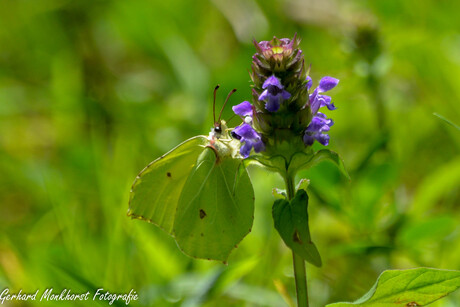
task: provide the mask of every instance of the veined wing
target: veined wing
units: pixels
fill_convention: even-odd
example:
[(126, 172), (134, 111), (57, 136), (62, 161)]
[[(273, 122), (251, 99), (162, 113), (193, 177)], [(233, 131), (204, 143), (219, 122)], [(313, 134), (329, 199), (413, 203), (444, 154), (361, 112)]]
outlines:
[(254, 203), (254, 191), (247, 172), (244, 167), (241, 159), (234, 159), (228, 156), (218, 158), (219, 152), (211, 148), (206, 148), (200, 156), (195, 167), (191, 172), (185, 184), (180, 197), (174, 224), (174, 235), (179, 246), (183, 252), (192, 257), (225, 261), (233, 249), (250, 231), (253, 223)]
[(190, 173), (195, 166), (198, 158), (209, 142), (205, 136), (197, 136), (187, 140), (159, 158), (155, 160), (142, 170), (136, 178), (131, 189), (128, 216), (148, 221), (158, 226), (170, 234), (172, 234), (174, 219), (179, 198), (185, 183)]

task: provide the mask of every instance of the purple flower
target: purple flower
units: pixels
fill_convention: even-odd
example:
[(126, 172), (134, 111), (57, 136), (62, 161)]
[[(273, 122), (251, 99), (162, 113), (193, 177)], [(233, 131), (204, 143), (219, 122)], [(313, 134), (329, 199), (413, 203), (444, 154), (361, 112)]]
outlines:
[(245, 116), (252, 116), (253, 112), (253, 109), (251, 104), (247, 101), (243, 101), (243, 102), (239, 104), (232, 107), (232, 109), (234, 112), (236, 114), (244, 117)]
[(265, 108), (270, 112), (276, 112), (280, 107), (282, 100), (289, 99), (291, 96), (291, 94), (285, 90), (279, 79), (272, 75), (265, 80), (262, 87), (264, 90), (259, 97), (259, 101), (268, 100), (265, 105)]
[[(313, 92), (309, 97), (309, 101), (311, 110), (313, 115), (316, 114), (321, 107), (326, 106), (330, 110), (335, 110), (336, 108), (332, 102), (331, 104), (331, 97), (324, 95), (319, 94), (325, 92), (326, 92), (334, 88), (339, 82), (339, 80), (331, 77), (323, 77), (320, 81), (319, 85)], [(308, 82), (307, 86), (308, 90), (311, 86), (311, 78), (307, 77)]]
[(261, 139), (261, 137), (249, 124), (245, 123), (235, 128), (232, 132), (232, 136), (236, 139), (240, 140), (241, 143), (245, 143), (241, 146), (240, 151), (241, 155), (246, 159), (249, 155), (251, 150), (253, 147), (256, 153), (265, 150), (265, 146)]
[(322, 133), (330, 130), (330, 128), (333, 124), (332, 120), (327, 118), (325, 114), (318, 112), (313, 118), (309, 125), (305, 131), (303, 138), (304, 143), (308, 146), (313, 144), (315, 139), (323, 145), (327, 146), (329, 142), (329, 135)]
[(339, 82), (339, 80), (335, 78), (327, 76), (325, 77), (323, 77), (320, 81), (319, 87), (319, 92), (326, 92), (334, 88)]
[[(322, 132), (327, 132), (333, 124), (332, 120), (327, 118), (325, 114), (318, 112), (319, 108), (326, 106), (330, 110), (334, 110), (336, 109), (329, 96), (320, 94), (321, 93), (326, 92), (334, 88), (339, 82), (339, 80), (335, 78), (326, 76), (322, 78), (319, 83), (319, 86), (309, 96), (309, 101), (311, 112), (313, 117), (309, 125), (305, 131), (303, 138), (305, 145), (309, 146), (313, 144), (316, 139), (319, 142), (323, 145), (327, 146), (329, 142), (329, 135)], [(307, 89), (311, 89), (312, 82), (311, 78), (307, 76)]]
[(310, 76), (307, 76), (307, 90), (311, 90), (310, 89), (312, 85), (312, 80)]

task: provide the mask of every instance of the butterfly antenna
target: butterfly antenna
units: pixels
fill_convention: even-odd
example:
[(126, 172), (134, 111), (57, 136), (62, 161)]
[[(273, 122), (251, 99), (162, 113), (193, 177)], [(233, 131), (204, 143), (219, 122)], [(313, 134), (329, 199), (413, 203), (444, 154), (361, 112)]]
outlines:
[(236, 114), (233, 114), (227, 121), (226, 120), (227, 124), (234, 118), (235, 118)]
[(213, 117), (214, 123), (216, 122), (215, 113), (216, 96), (216, 93), (220, 86), (219, 84), (217, 85), (216, 86), (213, 93)]
[(222, 113), (229, 99), (234, 92), (236, 92), (236, 89), (233, 89), (228, 95), (221, 109), (218, 120), (220, 123)]

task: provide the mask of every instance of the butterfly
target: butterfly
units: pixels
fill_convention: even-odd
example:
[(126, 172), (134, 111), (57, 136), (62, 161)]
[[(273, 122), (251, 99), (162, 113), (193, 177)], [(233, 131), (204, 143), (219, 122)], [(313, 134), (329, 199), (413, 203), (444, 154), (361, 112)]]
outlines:
[(219, 86), (215, 86), (214, 93), (213, 113), (214, 117), (214, 126), (208, 136), (201, 135), (190, 138), (146, 166), (135, 179), (130, 194), (128, 216), (153, 223), (174, 237), (179, 247), (185, 254), (195, 258), (200, 258), (225, 262), (233, 249), (252, 229), (254, 206), (254, 192), (249, 176), (238, 151), (239, 141), (232, 138), (225, 121), (221, 119), (222, 112), (228, 100), (235, 90), (229, 93), (217, 121), (215, 119), (215, 104), (216, 92)]

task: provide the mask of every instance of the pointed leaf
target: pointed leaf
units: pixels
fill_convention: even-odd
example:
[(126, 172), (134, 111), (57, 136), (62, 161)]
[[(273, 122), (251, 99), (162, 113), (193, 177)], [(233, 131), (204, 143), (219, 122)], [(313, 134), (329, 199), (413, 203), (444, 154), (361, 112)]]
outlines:
[(425, 306), (443, 297), (456, 290), (460, 287), (460, 271), (456, 271), (427, 268), (415, 268), (417, 269), (399, 270), (389, 270), (382, 273), (370, 291), (358, 300), (352, 303), (335, 303), (327, 305), (326, 307), (344, 307), (352, 305), (367, 307), (406, 307)]
[(458, 130), (460, 130), (460, 126), (457, 125), (443, 116), (437, 113), (433, 113), (433, 115), (437, 116), (439, 118)]
[(290, 248), (297, 254), (310, 263), (318, 267), (322, 266), (321, 257), (315, 245), (311, 240), (308, 221), (308, 194), (303, 190), (299, 190), (292, 201), (290, 202), (285, 199), (280, 199), (275, 201), (272, 211), (275, 227), (286, 245)]

